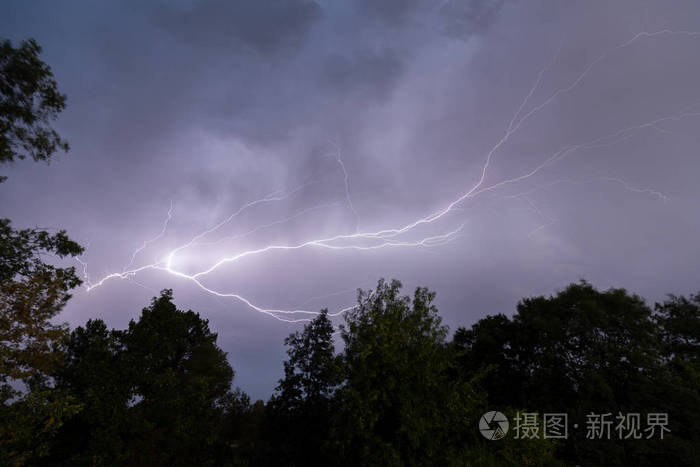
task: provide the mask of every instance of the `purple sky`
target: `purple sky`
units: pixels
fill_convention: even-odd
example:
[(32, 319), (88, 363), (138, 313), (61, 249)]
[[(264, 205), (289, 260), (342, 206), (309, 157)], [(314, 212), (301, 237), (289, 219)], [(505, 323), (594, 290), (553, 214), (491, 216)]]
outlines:
[[(34, 36), (69, 103), (56, 125), (73, 149), (48, 165), (25, 162), (1, 169), (8, 181), (0, 185), (0, 216), (11, 218), (16, 226), (60, 227), (89, 249), (83, 258), (92, 284), (109, 274), (155, 264), (124, 279), (112, 278), (91, 290), (79, 289), (60, 317), (75, 326), (96, 317), (122, 329), (161, 288), (173, 288), (178, 307), (196, 310), (209, 320), (237, 373), (235, 382), (254, 397), (268, 399), (281, 373), (285, 336), (302, 325), (281, 322), (233, 298), (214, 296), (191, 279), (223, 258), (271, 246), (294, 246), (339, 235), (356, 236), (290, 250), (272, 250), (229, 261), (197, 279), (211, 291), (240, 294), (258, 307), (336, 311), (353, 303), (355, 287), (371, 287), (379, 277), (401, 279), (408, 290), (422, 284), (436, 291), (440, 313), (453, 330), (494, 312), (512, 313), (519, 297), (550, 293), (583, 277), (600, 288), (625, 287), (654, 302), (668, 293), (685, 294), (700, 290), (700, 4), (696, 1), (542, 2), (385, 0), (261, 2), (257, 0), (140, 2), (3, 1), (0, 7), (0, 35), (16, 40)], [(272, 194), (283, 199), (255, 204), (175, 256), (168, 272), (164, 260), (169, 252), (225, 219), (246, 204)], [(491, 157), (481, 186), (452, 209), (398, 235), (365, 235), (408, 226), (421, 219), (430, 219), (478, 184), (490, 152)], [(131, 263), (132, 253), (155, 236)], [(433, 237), (432, 246), (409, 246)], [(171, 218), (162, 237), (162, 229), (172, 202)], [(370, 250), (385, 243), (404, 243)]]

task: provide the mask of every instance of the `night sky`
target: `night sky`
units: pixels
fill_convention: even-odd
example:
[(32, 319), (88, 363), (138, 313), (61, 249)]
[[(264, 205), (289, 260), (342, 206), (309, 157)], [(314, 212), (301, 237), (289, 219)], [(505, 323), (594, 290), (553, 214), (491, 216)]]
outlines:
[[(419, 285), (436, 290), (438, 310), (452, 330), (492, 313), (512, 314), (520, 297), (551, 293), (582, 277), (600, 288), (625, 287), (654, 303), (669, 293), (688, 294), (700, 288), (700, 3), (696, 1), (398, 1), (217, 0), (129, 2), (3, 1), (0, 7), (0, 35), (16, 41), (34, 36), (69, 103), (54, 126), (72, 144), (70, 153), (58, 155), (49, 166), (24, 161), (1, 169), (10, 178), (0, 186), (0, 216), (11, 218), (15, 227), (64, 228), (88, 250), (82, 257), (90, 286), (110, 274), (138, 270), (77, 291), (59, 318), (75, 326), (100, 317), (111, 327), (124, 328), (160, 289), (172, 288), (179, 308), (193, 309), (208, 319), (237, 374), (234, 382), (256, 398), (268, 399), (281, 375), (285, 336), (302, 325), (279, 321), (235, 298), (218, 296), (197, 285), (221, 294), (239, 294), (261, 309), (337, 311), (353, 303), (356, 287), (371, 288), (380, 277), (401, 279), (407, 291)], [(312, 315), (276, 313), (277, 318), (298, 319)], [(173, 256), (168, 270), (168, 253), (191, 242)], [(245, 255), (217, 266), (219, 259)]]

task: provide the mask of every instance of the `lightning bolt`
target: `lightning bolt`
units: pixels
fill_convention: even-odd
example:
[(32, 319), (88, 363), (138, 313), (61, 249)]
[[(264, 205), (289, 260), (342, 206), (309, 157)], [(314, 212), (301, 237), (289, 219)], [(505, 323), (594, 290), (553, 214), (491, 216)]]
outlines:
[(172, 218), (172, 214), (173, 204), (171, 200), (169, 209), (161, 230), (156, 236), (149, 240), (144, 241), (141, 246), (134, 251), (129, 262), (123, 269), (123, 271), (127, 271), (131, 267), (135, 260), (138, 254), (142, 251), (147, 248), (148, 245), (155, 242), (164, 236), (166, 232), (169, 223)]
[(346, 200), (348, 207), (352, 213), (355, 219), (355, 231), (357, 232), (359, 229), (360, 219), (352, 201), (350, 193), (350, 187), (349, 176), (341, 157), (341, 152), (340, 147), (336, 144), (329, 140), (329, 142), (335, 149), (334, 157), (336, 161), (340, 167), (344, 177), (345, 195)]
[[(598, 64), (606, 60), (615, 52), (625, 49), (642, 40), (662, 36), (675, 36), (700, 37), (700, 32), (666, 29), (653, 32), (640, 32), (624, 42), (602, 53), (585, 67), (567, 86), (557, 89), (538, 104), (530, 105), (543, 78), (556, 62), (561, 50), (561, 46), (553, 59), (541, 69), (529, 91), (517, 107), (502, 136), (487, 152), (476, 182), (441, 208), (406, 224), (373, 231), (359, 231), (359, 217), (351, 200), (349, 177), (340, 155), (340, 147), (331, 142), (336, 150), (333, 156), (340, 167), (344, 177), (345, 200), (356, 221), (356, 232), (311, 239), (293, 244), (273, 244), (224, 255), (199, 271), (189, 274), (174, 266), (178, 254), (191, 247), (199, 245), (210, 245), (255, 234), (261, 230), (285, 223), (313, 209), (320, 209), (324, 205), (305, 209), (283, 219), (256, 227), (245, 233), (207, 242), (203, 240), (232, 221), (246, 210), (266, 204), (286, 200), (306, 186), (306, 184), (287, 192), (278, 191), (245, 204), (214, 226), (194, 236), (187, 242), (175, 248), (154, 263), (132, 267), (138, 254), (164, 235), (171, 217), (172, 203), (160, 234), (146, 241), (132, 253), (131, 260), (122, 271), (109, 274), (94, 283), (89, 281), (87, 263), (77, 258), (83, 269), (87, 290), (91, 291), (114, 279), (132, 279), (138, 274), (147, 270), (162, 271), (190, 281), (207, 293), (220, 297), (236, 299), (254, 310), (284, 322), (296, 323), (312, 319), (318, 312), (302, 309), (281, 309), (261, 307), (238, 293), (217, 291), (204, 285), (203, 280), (223, 265), (237, 262), (245, 258), (307, 248), (368, 251), (390, 248), (423, 248), (440, 246), (457, 239), (465, 225), (433, 235), (425, 235), (416, 239), (405, 238), (410, 234), (415, 235), (419, 228), (443, 220), (461, 204), (485, 194), (532, 178), (552, 165), (583, 150), (611, 147), (633, 137), (646, 129), (660, 130), (661, 123), (699, 117), (700, 113), (687, 109), (613, 131), (589, 140), (561, 147), (537, 165), (522, 174), (487, 185), (486, 180), (494, 157), (523, 126), (526, 122), (546, 108), (559, 97), (576, 89)], [(527, 196), (536, 190), (562, 183), (613, 182), (632, 192), (652, 195), (666, 202), (666, 196), (657, 190), (636, 187), (618, 177), (601, 177), (584, 181), (568, 180), (557, 180), (547, 185), (538, 185), (531, 191), (509, 196), (523, 198), (542, 219), (550, 219), (532, 233), (552, 224), (556, 220), (542, 213)], [(354, 307), (350, 306), (333, 312), (329, 316), (338, 316)]]
[(542, 184), (536, 184), (534, 188), (530, 190), (516, 194), (503, 196), (502, 199), (511, 199), (525, 197), (538, 191), (542, 191), (547, 188), (562, 184), (590, 184), (598, 182), (613, 182), (620, 185), (628, 191), (635, 193), (647, 194), (658, 198), (665, 203), (668, 201), (668, 197), (664, 194), (656, 190), (647, 188), (641, 188), (634, 186), (623, 179), (615, 177), (597, 177), (584, 180), (563, 179), (557, 180)]

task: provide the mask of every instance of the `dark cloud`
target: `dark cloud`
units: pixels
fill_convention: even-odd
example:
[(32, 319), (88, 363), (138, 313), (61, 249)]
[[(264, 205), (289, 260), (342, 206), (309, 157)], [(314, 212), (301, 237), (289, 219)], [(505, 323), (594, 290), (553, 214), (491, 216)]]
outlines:
[(450, 37), (465, 40), (475, 34), (482, 33), (491, 26), (497, 17), (506, 0), (449, 0), (440, 8), (440, 13), (445, 23), (445, 33)]
[(298, 48), (315, 22), (321, 17), (322, 11), (318, 4), (311, 0), (277, 0), (269, 2), (254, 0), (229, 1), (225, 0), (207, 0), (195, 4), (191, 9), (166, 11), (158, 14), (155, 20), (174, 34), (200, 47), (224, 48), (234, 51), (244, 46), (265, 55)]
[(324, 76), (334, 92), (347, 98), (355, 98), (357, 94), (367, 96), (380, 101), (388, 97), (398, 81), (403, 71), (403, 64), (395, 52), (387, 49), (379, 51), (365, 50), (356, 52), (350, 56), (334, 55), (326, 60), (324, 66)]
[(355, 3), (362, 14), (372, 18), (377, 18), (388, 24), (396, 25), (401, 23), (410, 18), (421, 3), (421, 0), (359, 0)]
[(441, 27), (447, 36), (465, 40), (473, 35), (485, 32), (497, 18), (501, 9), (508, 0), (449, 0), (445, 1), (413, 0), (358, 0), (355, 4), (361, 15), (370, 20), (378, 20), (385, 26), (395, 27), (409, 26), (413, 28), (429, 20), (436, 12), (440, 17)]

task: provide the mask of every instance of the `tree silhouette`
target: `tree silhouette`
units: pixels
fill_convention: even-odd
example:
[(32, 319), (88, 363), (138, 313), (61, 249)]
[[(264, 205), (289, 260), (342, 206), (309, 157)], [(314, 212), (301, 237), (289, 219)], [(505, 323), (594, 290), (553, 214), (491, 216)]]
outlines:
[(328, 453), (333, 414), (333, 398), (335, 390), (341, 381), (340, 357), (336, 356), (332, 339), (333, 326), (327, 315), (327, 310), (323, 310), (321, 314), (304, 327), (303, 331), (293, 333), (285, 339), (289, 359), (284, 362), (284, 375), (268, 405), (269, 417), (269, 435), (272, 439), (279, 464), (300, 465), (329, 465), (334, 457)]
[[(59, 92), (50, 67), (39, 58), (41, 48), (32, 38), (21, 43), (15, 48), (9, 40), (0, 40), (0, 163), (7, 163), (30, 156), (36, 161), (48, 161), (56, 150), (69, 151), (68, 143), (49, 125), (65, 107), (66, 96)], [(1, 182), (7, 177), (0, 177)]]
[(246, 411), (247, 397), (239, 391), (229, 392), (234, 373), (223, 352), (216, 344), (217, 335), (211, 332), (207, 321), (194, 312), (177, 310), (171, 290), (164, 290), (142, 313), (138, 321), (131, 320), (126, 331), (109, 330), (101, 320), (93, 320), (73, 331), (67, 345), (66, 365), (57, 373), (58, 387), (76, 395), (84, 406), (82, 411), (66, 423), (59, 434), (50, 458), (53, 464), (77, 465), (218, 465), (217, 456), (228, 455), (224, 433), (225, 414)]
[(207, 460), (207, 447), (213, 447), (217, 440), (216, 423), (220, 415), (219, 400), (228, 393), (234, 373), (226, 358), (226, 354), (216, 345), (217, 334), (211, 332), (207, 321), (192, 311), (180, 311), (172, 302), (172, 290), (164, 290), (142, 313), (138, 321), (131, 321), (121, 337), (125, 350), (125, 361), (137, 400), (131, 409), (138, 434), (132, 439), (134, 459), (139, 465), (191, 465), (200, 464)]
[[(73, 267), (59, 267), (45, 261), (45, 255), (53, 255), (60, 258), (79, 254), (83, 249), (67, 237), (63, 230), (54, 234), (33, 229), (15, 230), (7, 219), (0, 219), (0, 455), (20, 464), (46, 453), (48, 440), (65, 418), (78, 410), (79, 405), (68, 395), (52, 390), (50, 376), (54, 374), (62, 359), (61, 344), (68, 334), (67, 326), (50, 321), (62, 310), (70, 296), (69, 291), (81, 283)], [(15, 384), (20, 381), (24, 382), (27, 391), (19, 392)]]
[(674, 348), (685, 361), (686, 343), (697, 339), (697, 311), (687, 300), (673, 300), (657, 307), (659, 311), (657, 318), (641, 298), (622, 289), (599, 291), (586, 282), (570, 285), (554, 296), (526, 298), (520, 302), (512, 319), (499, 315), (483, 318), (469, 330), (459, 329), (453, 341), (465, 351), (459, 362), (466, 373), (488, 370), (483, 382), (490, 404), (501, 407), (524, 407), (540, 413), (567, 413), (571, 424), (578, 422), (583, 427), (588, 413), (640, 413), (643, 418), (649, 413), (669, 413), (671, 433), (663, 440), (586, 439), (586, 429), (573, 431), (557, 452), (562, 459), (587, 464), (640, 464), (671, 462), (675, 465), (693, 465), (697, 454), (697, 419), (700, 415), (698, 397), (697, 363), (686, 365), (684, 371), (674, 371), (666, 364)]

